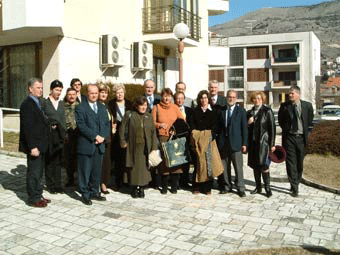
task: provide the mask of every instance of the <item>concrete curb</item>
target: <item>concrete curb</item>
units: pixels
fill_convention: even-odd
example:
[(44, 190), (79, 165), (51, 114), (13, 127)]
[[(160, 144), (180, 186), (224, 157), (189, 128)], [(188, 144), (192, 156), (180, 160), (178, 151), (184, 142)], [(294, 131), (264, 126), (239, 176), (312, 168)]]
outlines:
[(2, 154), (10, 156), (18, 157), (22, 158), (26, 158), (26, 154), (25, 154), (21, 152), (13, 152), (5, 150), (1, 150), (0, 148), (0, 154)]
[(303, 175), (302, 178), (301, 183), (302, 183), (311, 187), (318, 188), (318, 189), (326, 191), (337, 194), (340, 194), (340, 189), (335, 188), (327, 186), (328, 185), (324, 185), (322, 184), (316, 183), (308, 179), (306, 179)]

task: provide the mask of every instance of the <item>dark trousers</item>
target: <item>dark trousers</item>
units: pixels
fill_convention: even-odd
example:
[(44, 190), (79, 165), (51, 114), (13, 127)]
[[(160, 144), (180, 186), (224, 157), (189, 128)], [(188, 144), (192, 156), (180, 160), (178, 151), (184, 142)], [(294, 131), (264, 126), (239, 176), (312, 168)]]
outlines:
[(101, 170), (103, 155), (99, 153), (97, 146), (95, 152), (91, 155), (86, 155), (78, 154), (78, 174), (79, 190), (84, 198), (89, 199), (99, 194), (100, 192)]
[(68, 130), (67, 135), (67, 141), (65, 144), (65, 148), (64, 153), (66, 161), (66, 168), (68, 180), (68, 184), (73, 185), (74, 185), (75, 174), (77, 170), (77, 152), (76, 154), (77, 148), (77, 143), (78, 131), (76, 130)]
[(102, 163), (102, 174), (101, 172), (102, 177), (101, 180), (102, 184), (105, 184), (105, 186), (109, 186), (109, 185), (111, 178), (111, 143), (107, 143), (105, 147), (105, 152)]
[(298, 192), (298, 186), (301, 180), (303, 169), (303, 162), (305, 154), (305, 150), (303, 134), (298, 136), (288, 134), (286, 138), (285, 149), (287, 153), (286, 158), (286, 166), (288, 178), (291, 185), (291, 188), (293, 192)]
[(231, 164), (233, 164), (233, 166), (235, 173), (235, 183), (238, 191), (243, 192), (245, 191), (245, 187), (243, 173), (243, 159), (242, 152), (240, 151), (235, 152), (230, 149), (230, 145), (227, 136), (225, 142), (225, 147), (222, 152), (221, 155), (222, 162), (224, 167), (224, 171), (218, 178), (219, 188), (223, 187), (223, 185), (227, 185), (227, 189), (231, 190), (233, 186), (232, 184), (231, 171)]
[(59, 150), (52, 155), (47, 154), (46, 156), (45, 163), (45, 173), (46, 185), (49, 190), (60, 189), (62, 188), (62, 166), (63, 154), (63, 150)]
[(268, 189), (268, 188), (270, 184), (270, 176), (269, 172), (263, 172), (261, 167), (258, 167), (253, 169), (254, 175), (256, 186), (257, 189), (261, 189), (262, 188), (261, 179), (261, 174), (262, 176), (265, 188)]
[(41, 153), (39, 157), (33, 157), (29, 155), (27, 155), (27, 170), (26, 179), (28, 198), (28, 203), (34, 203), (41, 200), (43, 191), (42, 182), (45, 160), (45, 155)]

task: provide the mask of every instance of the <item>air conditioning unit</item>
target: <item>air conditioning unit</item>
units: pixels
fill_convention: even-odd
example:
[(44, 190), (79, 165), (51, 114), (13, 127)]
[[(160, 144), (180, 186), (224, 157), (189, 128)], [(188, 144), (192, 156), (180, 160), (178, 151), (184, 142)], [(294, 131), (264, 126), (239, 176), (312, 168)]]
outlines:
[(143, 42), (134, 42), (133, 45), (133, 64), (132, 69), (135, 70), (152, 70), (153, 68), (153, 45), (149, 43)]
[(100, 45), (100, 64), (103, 66), (122, 66), (126, 64), (126, 60), (124, 48), (125, 41), (120, 37), (116, 35), (102, 35)]

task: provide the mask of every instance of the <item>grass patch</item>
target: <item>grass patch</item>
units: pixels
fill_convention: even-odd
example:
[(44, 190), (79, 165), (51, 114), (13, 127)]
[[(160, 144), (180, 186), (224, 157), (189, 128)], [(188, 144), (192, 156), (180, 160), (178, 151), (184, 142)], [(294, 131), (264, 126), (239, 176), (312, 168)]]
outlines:
[(305, 158), (304, 163), (304, 176), (308, 179), (317, 183), (326, 185), (335, 188), (340, 188), (340, 172), (339, 168), (340, 164), (340, 157), (329, 155), (308, 154)]

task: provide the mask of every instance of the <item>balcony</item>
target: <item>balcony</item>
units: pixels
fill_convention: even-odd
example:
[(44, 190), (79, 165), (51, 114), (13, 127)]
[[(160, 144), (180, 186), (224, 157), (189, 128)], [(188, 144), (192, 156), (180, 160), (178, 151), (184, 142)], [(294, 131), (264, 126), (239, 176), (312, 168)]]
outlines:
[[(156, 8), (143, 8), (143, 28), (144, 40), (152, 42), (154, 41), (162, 45), (168, 46), (172, 46), (177, 45), (178, 41), (173, 34), (173, 30), (174, 26), (178, 23), (184, 23), (188, 25), (189, 29), (189, 36), (183, 42), (192, 46), (197, 46), (201, 36), (201, 18), (198, 16), (184, 9), (174, 5), (173, 5)], [(190, 40), (196, 42), (189, 42)], [(159, 36), (152, 36), (157, 35)]]
[(218, 47), (228, 47), (228, 37), (227, 37), (223, 35), (219, 35), (215, 33), (211, 32), (210, 31), (208, 36), (209, 40), (209, 46)]
[(19, 41), (25, 37), (24, 41), (35, 40), (62, 34), (62, 30), (64, 15), (64, 2), (59, 0), (4, 0), (0, 2), (0, 33), (6, 40), (6, 36), (10, 37), (11, 44), (21, 42)]
[(299, 64), (299, 45), (275, 45), (277, 46), (273, 46), (273, 60), (274, 60), (272, 64), (275, 65), (275, 64), (279, 65), (286, 64), (290, 65), (293, 64)]
[(229, 11), (229, 0), (208, 0), (208, 15), (211, 16), (223, 14)]

